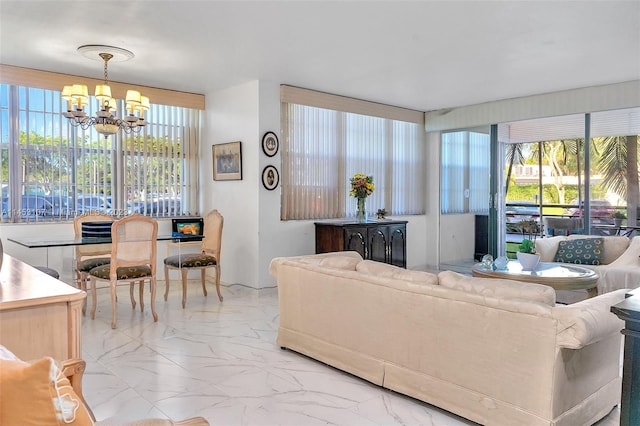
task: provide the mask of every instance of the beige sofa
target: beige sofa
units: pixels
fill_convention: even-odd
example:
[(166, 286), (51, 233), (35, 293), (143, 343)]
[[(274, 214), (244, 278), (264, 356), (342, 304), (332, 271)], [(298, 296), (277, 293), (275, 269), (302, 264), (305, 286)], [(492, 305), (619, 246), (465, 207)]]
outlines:
[(612, 292), (571, 305), (555, 306), (555, 291), (550, 287), (507, 280), (472, 278), (452, 272), (442, 272), (438, 276), (424, 272), (407, 270), (376, 262), (364, 261), (355, 251), (273, 259), (269, 270), (277, 280), (280, 309), (280, 322), (277, 341), (280, 346), (306, 355), (384, 387), (419, 399), (479, 423), (490, 425), (589, 425), (606, 415), (620, 400), (621, 382), (619, 370), (622, 321), (609, 311), (611, 306), (623, 300), (625, 291)]
[(580, 235), (573, 235), (549, 237), (535, 240), (536, 252), (540, 255), (540, 262), (553, 262), (561, 241), (589, 238), (603, 238), (603, 245), (604, 251), (601, 265), (580, 265), (596, 271), (599, 275), (598, 286), (598, 293), (601, 294), (620, 289), (632, 289), (640, 287), (640, 235), (632, 239), (622, 236), (612, 236)]

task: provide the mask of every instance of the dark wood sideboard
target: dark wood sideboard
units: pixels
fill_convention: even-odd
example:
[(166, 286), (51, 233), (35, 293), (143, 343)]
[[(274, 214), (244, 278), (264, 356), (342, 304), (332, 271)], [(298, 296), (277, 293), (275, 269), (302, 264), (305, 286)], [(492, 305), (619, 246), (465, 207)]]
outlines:
[(359, 222), (351, 220), (339, 221), (315, 222), (316, 244), (316, 253), (323, 253), (337, 251), (356, 251), (365, 259), (383, 262), (401, 267), (406, 268), (406, 227), (407, 221), (399, 221), (395, 220)]
[(622, 386), (622, 393), (620, 409), (620, 426), (636, 426), (640, 424), (640, 288), (628, 292), (626, 300), (611, 307), (611, 311), (621, 319), (625, 321), (625, 328), (621, 331), (625, 337)]

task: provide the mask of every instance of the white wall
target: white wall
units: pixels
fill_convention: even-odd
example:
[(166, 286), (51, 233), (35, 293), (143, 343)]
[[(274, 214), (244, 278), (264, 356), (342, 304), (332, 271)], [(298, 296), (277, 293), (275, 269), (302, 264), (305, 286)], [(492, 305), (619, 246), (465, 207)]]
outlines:
[[(227, 284), (237, 283), (256, 288), (275, 286), (275, 280), (268, 273), (269, 262), (275, 257), (315, 253), (315, 230), (313, 221), (280, 221), (281, 184), (273, 191), (265, 190), (261, 180), (262, 170), (268, 165), (273, 165), (282, 173), (281, 155), (283, 146), (281, 135), (280, 83), (265, 81), (255, 81), (232, 88), (206, 94), (206, 134), (202, 149), (210, 151), (210, 144), (241, 140), (243, 144), (243, 181), (212, 182), (210, 165), (202, 170), (203, 212), (213, 208), (219, 209), (225, 217), (222, 253), (222, 283)], [(395, 217), (408, 221), (407, 267), (421, 267), (431, 263), (426, 254), (428, 246), (431, 253), (437, 253), (437, 244), (433, 239), (434, 226), (427, 225), (426, 216)], [(277, 133), (280, 143), (280, 149), (274, 157), (268, 157), (262, 152), (261, 143), (262, 136), (269, 131)]]
[[(200, 196), (203, 215), (212, 209), (218, 209), (224, 217), (221, 258), (221, 281), (225, 284), (242, 284), (257, 288), (258, 278), (258, 205), (260, 177), (259, 164), (259, 84), (256, 80), (241, 85), (205, 94), (206, 102), (205, 130), (201, 144), (201, 159)], [(242, 180), (230, 181), (214, 181), (212, 175), (212, 144), (242, 141)]]
[(445, 263), (462, 260), (472, 260), (474, 255), (475, 235), (475, 214), (452, 214), (450, 215), (442, 215), (440, 219), (440, 262)]

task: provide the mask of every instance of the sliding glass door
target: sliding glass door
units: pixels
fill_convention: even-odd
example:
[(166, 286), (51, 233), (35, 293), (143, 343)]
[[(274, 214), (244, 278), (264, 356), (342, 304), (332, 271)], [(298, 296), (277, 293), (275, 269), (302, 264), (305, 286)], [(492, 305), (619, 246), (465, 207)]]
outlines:
[(505, 165), (501, 185), (504, 197), (506, 231), (503, 235), (507, 255), (513, 255), (515, 245), (522, 237), (522, 221), (534, 219), (540, 226), (539, 237), (562, 234), (580, 233), (585, 234), (616, 234), (622, 231), (613, 217), (617, 215), (629, 217), (625, 225), (629, 228), (637, 225), (638, 189), (638, 135), (640, 131), (640, 108), (555, 117), (499, 124), (498, 129), (498, 139), (504, 150)]

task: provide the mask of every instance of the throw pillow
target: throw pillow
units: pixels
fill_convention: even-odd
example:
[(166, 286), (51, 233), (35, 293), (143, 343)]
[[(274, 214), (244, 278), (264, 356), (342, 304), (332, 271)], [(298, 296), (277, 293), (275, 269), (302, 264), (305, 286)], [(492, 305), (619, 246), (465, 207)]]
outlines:
[(92, 425), (93, 422), (86, 408), (71, 386), (69, 381), (56, 365), (53, 359), (46, 357), (31, 364), (18, 360), (0, 360), (0, 424), (5, 425)]
[(562, 241), (558, 244), (558, 249), (554, 258), (554, 262), (590, 265), (600, 265), (604, 256), (604, 242), (603, 238), (587, 238), (583, 239), (574, 239)]

